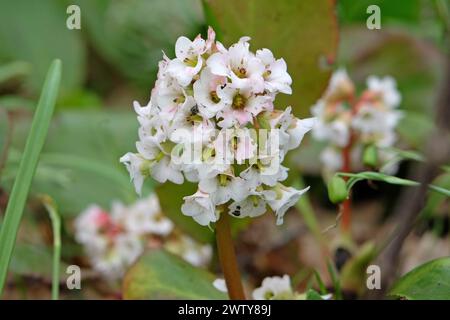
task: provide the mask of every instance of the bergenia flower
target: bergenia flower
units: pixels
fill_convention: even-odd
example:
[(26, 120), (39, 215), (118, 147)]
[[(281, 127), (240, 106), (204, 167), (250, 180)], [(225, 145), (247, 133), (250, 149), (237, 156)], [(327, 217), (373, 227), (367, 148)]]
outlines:
[(244, 37), (228, 48), (216, 41), (214, 32), (210, 27), (206, 41), (199, 36), (192, 41), (184, 37), (178, 39), (175, 46), (175, 58), (171, 60), (165, 54), (159, 65), (159, 72), (148, 104), (144, 108), (135, 102), (135, 108), (140, 126), (136, 153), (128, 153), (120, 159), (127, 168), (137, 191), (141, 191), (143, 180), (149, 176), (162, 183), (169, 181), (180, 184), (187, 180), (198, 184), (197, 193), (185, 196), (181, 212), (204, 226), (217, 222), (221, 214), (229, 214), (235, 218), (254, 217), (264, 214), (270, 206), (276, 215), (278, 224), (282, 223), (284, 214), (307, 189), (301, 191), (278, 184), (287, 178), (288, 170), (282, 164), (287, 152), (298, 147), (306, 133), (313, 127), (314, 119), (298, 119), (292, 113), (292, 107), (287, 107), (284, 111), (274, 109), (274, 101), (278, 93), (290, 94), (292, 80), (287, 71), (286, 62), (281, 58), (276, 58), (269, 49), (261, 49), (255, 53), (250, 50), (250, 37)]
[[(264, 278), (262, 282), (260, 287), (254, 289), (252, 295), (255, 300), (307, 300), (307, 294), (297, 292), (292, 289), (291, 280), (288, 275), (281, 276), (283, 277), (278, 276), (268, 277)], [(322, 300), (329, 300), (332, 298), (332, 294), (319, 295)], [(219, 282), (215, 286), (219, 289)]]
[[(323, 150), (320, 158), (327, 171), (333, 172), (343, 170), (342, 150), (347, 147), (351, 147), (351, 162), (356, 170), (361, 167), (361, 159), (364, 147), (372, 145), (381, 150), (393, 146), (397, 140), (396, 127), (402, 117), (402, 112), (396, 109), (400, 103), (401, 97), (397, 89), (395, 80), (391, 77), (379, 78), (371, 75), (367, 80), (367, 88), (359, 97), (355, 96), (354, 86), (344, 69), (335, 72), (332, 77), (328, 88), (323, 96), (311, 109), (312, 114), (317, 118), (313, 131), (313, 138), (329, 143)], [(380, 155), (379, 160), (384, 160)]]
[(171, 252), (180, 256), (188, 262), (196, 266), (204, 266), (208, 264), (212, 256), (212, 249), (210, 245), (203, 245), (199, 244), (189, 237), (180, 235), (171, 220), (162, 214), (158, 199), (155, 194), (151, 195), (128, 206), (118, 201), (113, 202), (112, 207), (109, 212), (96, 205), (91, 205), (75, 219), (75, 239), (83, 246), (93, 268), (108, 280), (115, 280), (121, 278), (127, 269), (143, 252), (148, 239), (156, 237), (162, 242), (162, 246)]
[(292, 289), (291, 284), (290, 278), (287, 274), (282, 277), (277, 276), (265, 278), (262, 282), (261, 287), (256, 288), (253, 292), (253, 298), (256, 300), (274, 300), (289, 299), (293, 299), (294, 293)]

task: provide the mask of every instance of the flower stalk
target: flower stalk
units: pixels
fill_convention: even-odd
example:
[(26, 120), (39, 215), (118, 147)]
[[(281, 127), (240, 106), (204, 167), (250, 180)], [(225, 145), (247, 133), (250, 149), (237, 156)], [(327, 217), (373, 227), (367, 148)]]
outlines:
[[(342, 218), (341, 230), (344, 235), (351, 235), (351, 195), (350, 193), (347, 198), (343, 202), (340, 206), (340, 210)], [(343, 164), (342, 168), (342, 172), (347, 173), (351, 173), (351, 158), (352, 142), (351, 138), (346, 147), (342, 151)], [(347, 181), (349, 177), (344, 177), (344, 180)]]
[(235, 252), (232, 239), (228, 213), (223, 213), (216, 224), (216, 238), (219, 258), (228, 291), (229, 298), (232, 300), (245, 300), (246, 298), (244, 292)]

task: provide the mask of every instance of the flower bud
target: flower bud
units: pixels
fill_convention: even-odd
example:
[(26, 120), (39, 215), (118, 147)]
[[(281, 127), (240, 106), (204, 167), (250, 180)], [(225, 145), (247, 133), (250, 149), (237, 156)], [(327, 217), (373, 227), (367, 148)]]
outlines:
[(364, 165), (371, 167), (377, 167), (378, 163), (378, 159), (377, 148), (372, 144), (371, 144), (364, 149), (363, 157), (363, 161)]
[(345, 180), (340, 177), (335, 175), (336, 176), (333, 176), (328, 185), (328, 194), (329, 198), (332, 203), (337, 204), (342, 202), (348, 197), (348, 193), (346, 184)]

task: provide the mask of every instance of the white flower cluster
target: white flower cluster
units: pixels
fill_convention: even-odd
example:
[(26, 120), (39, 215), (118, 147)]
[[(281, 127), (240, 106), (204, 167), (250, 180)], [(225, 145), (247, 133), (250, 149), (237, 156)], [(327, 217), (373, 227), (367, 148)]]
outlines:
[[(252, 295), (254, 300), (303, 300), (307, 299), (307, 295), (304, 293), (299, 293), (293, 290), (292, 287), (290, 278), (287, 274), (282, 277), (276, 276), (271, 277), (267, 277), (262, 281), (261, 286), (254, 290)], [(325, 295), (321, 295), (320, 298), (324, 300), (329, 300), (333, 297), (330, 293)]]
[(84, 246), (93, 268), (106, 278), (113, 280), (121, 277), (125, 271), (142, 253), (149, 237), (156, 236), (162, 240), (167, 250), (182, 257), (187, 261), (196, 266), (203, 266), (209, 263), (213, 252), (209, 245), (200, 245), (188, 237), (178, 234), (174, 229), (173, 223), (161, 213), (158, 200), (154, 194), (146, 198), (142, 199), (130, 206), (125, 206), (119, 202), (114, 202), (110, 213), (95, 205), (90, 206), (78, 216), (75, 222), (75, 239)]
[(315, 139), (329, 142), (321, 155), (321, 160), (326, 168), (332, 172), (342, 170), (343, 164), (342, 149), (351, 146), (351, 156), (356, 164), (361, 163), (362, 148), (372, 145), (380, 149), (379, 156), (382, 162), (387, 161), (390, 156), (385, 148), (391, 147), (397, 140), (395, 129), (403, 113), (397, 110), (401, 97), (397, 89), (395, 80), (390, 77), (378, 78), (371, 75), (367, 80), (367, 88), (359, 98), (355, 97), (355, 87), (345, 71), (341, 69), (335, 72), (331, 78), (329, 86), (324, 95), (312, 108), (312, 114), (316, 117), (317, 121), (312, 133)]
[(140, 124), (139, 140), (136, 144), (137, 153), (128, 153), (121, 158), (128, 170), (139, 194), (144, 180), (148, 175), (161, 183), (168, 181), (178, 184), (188, 181), (198, 183), (198, 190), (195, 194), (185, 197), (182, 212), (204, 226), (217, 221), (221, 212), (238, 217), (255, 217), (265, 213), (267, 203), (277, 215), (277, 224), (281, 224), (285, 213), (307, 189), (297, 190), (279, 183), (287, 178), (288, 169), (280, 164), (289, 150), (298, 147), (303, 137), (313, 126), (313, 119), (300, 120), (294, 117), (289, 106), (284, 111), (274, 110), (274, 99), (279, 92), (290, 94), (292, 81), (284, 60), (275, 58), (270, 50), (264, 49), (251, 52), (249, 48), (249, 37), (244, 37), (227, 49), (215, 39), (215, 32), (210, 27), (206, 41), (199, 35), (192, 41), (185, 37), (178, 38), (175, 47), (176, 57), (171, 60), (165, 55), (160, 63), (156, 83), (147, 106), (141, 107), (136, 101), (134, 106)]

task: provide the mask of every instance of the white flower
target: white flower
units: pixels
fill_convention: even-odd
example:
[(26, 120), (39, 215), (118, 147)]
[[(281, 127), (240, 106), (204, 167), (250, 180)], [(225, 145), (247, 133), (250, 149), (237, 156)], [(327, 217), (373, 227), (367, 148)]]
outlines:
[(183, 235), (170, 239), (165, 245), (165, 249), (172, 253), (180, 256), (186, 261), (195, 266), (199, 267), (203, 267), (207, 266), (210, 262), (212, 257), (212, 249), (210, 245), (206, 244), (202, 244), (198, 243), (189, 237)]
[(297, 148), (300, 144), (303, 139), (304, 135), (311, 130), (314, 126), (316, 122), (316, 118), (299, 119), (293, 116), (291, 106), (288, 106), (285, 110), (276, 117), (269, 120), (271, 128), (279, 130), (279, 142), (285, 154), (290, 150)]
[(213, 281), (213, 286), (218, 290), (222, 292), (227, 293), (228, 291), (226, 284), (224, 279), (223, 279), (218, 278)]
[(92, 262), (93, 268), (106, 278), (113, 280), (122, 277), (127, 267), (134, 262), (143, 250), (142, 244), (138, 238), (131, 234), (119, 234), (113, 241), (109, 248), (101, 252), (96, 253), (92, 252), (90, 255)]
[(292, 93), (291, 85), (293, 80), (287, 72), (287, 67), (286, 62), (282, 59), (275, 59), (272, 53), (269, 49), (262, 49), (256, 51), (256, 57), (260, 59), (265, 66), (265, 70), (263, 74), (263, 77), (265, 81), (265, 88), (270, 92), (274, 92), (278, 91), (283, 93), (290, 94)]
[(187, 95), (185, 91), (174, 79), (170, 78), (166, 78), (160, 82), (158, 90), (156, 91), (154, 99), (156, 100), (159, 111), (159, 119), (164, 119), (167, 121), (171, 121), (179, 109), (185, 107), (187, 104), (190, 107), (195, 104), (195, 100), (191, 97)]
[(268, 200), (269, 206), (274, 210), (277, 217), (276, 225), (282, 225), (284, 216), (287, 210), (298, 202), (298, 200), (302, 194), (309, 190), (309, 187), (301, 190), (296, 189), (291, 187), (287, 187), (280, 184), (278, 184), (275, 188), (276, 195), (275, 199)]
[(288, 168), (278, 164), (278, 169), (275, 174), (268, 174), (266, 167), (259, 164), (260, 165), (255, 165), (250, 167), (243, 171), (240, 175), (247, 183), (247, 184), (251, 189), (255, 189), (258, 186), (262, 184), (269, 186), (274, 186), (280, 181), (284, 181), (288, 176)]
[(267, 204), (265, 200), (258, 194), (252, 194), (244, 200), (238, 202), (234, 202), (229, 205), (229, 212), (232, 216), (241, 218), (248, 217), (256, 217), (261, 215), (265, 213)]
[(211, 199), (214, 204), (217, 205), (223, 204), (227, 202), (231, 199), (238, 201), (242, 200), (246, 197), (245, 186), (245, 182), (241, 178), (232, 176), (231, 174), (220, 174), (215, 177), (203, 179), (199, 181), (199, 188), (202, 192), (210, 194)]
[(183, 184), (184, 178), (178, 165), (173, 162), (170, 157), (170, 153), (164, 149), (164, 145), (152, 137), (147, 137), (147, 138), (136, 143), (136, 147), (139, 152), (148, 162), (145, 163), (148, 167), (141, 168), (141, 172), (146, 173), (143, 169), (148, 169), (149, 174), (158, 182), (163, 183), (167, 181), (167, 180), (177, 184)]
[(181, 208), (182, 213), (188, 216), (191, 216), (195, 221), (201, 225), (206, 226), (212, 222), (216, 222), (218, 219), (218, 215), (216, 212), (215, 207), (209, 194), (203, 192), (199, 190), (194, 195), (184, 197), (184, 202)]
[(143, 182), (145, 177), (149, 175), (150, 162), (144, 158), (139, 154), (129, 152), (120, 158), (120, 163), (124, 163), (130, 175), (131, 180), (134, 184), (135, 189), (138, 194), (142, 194), (141, 193)]
[(327, 147), (322, 151), (320, 155), (320, 159), (325, 168), (332, 172), (338, 171), (342, 169), (343, 165), (342, 153), (334, 147), (330, 146), (328, 147)]
[(235, 125), (243, 126), (249, 123), (260, 113), (264, 111), (269, 111), (273, 110), (273, 97), (269, 95), (256, 95), (248, 90), (244, 90), (234, 89), (228, 86), (218, 92), (218, 97), (225, 102), (225, 106), (217, 114), (217, 118), (221, 119), (218, 123), (219, 126), (223, 128), (229, 128)]
[(180, 168), (172, 162), (169, 156), (165, 155), (162, 159), (155, 163), (153, 165), (151, 169), (151, 176), (157, 181), (161, 183), (168, 181), (170, 181), (176, 184), (182, 184), (184, 180), (183, 174), (181, 173)]
[(353, 94), (354, 90), (354, 86), (345, 69), (339, 69), (333, 73), (329, 83), (329, 85), (324, 95), (324, 99), (337, 100), (343, 98), (347, 98)]
[(75, 221), (75, 237), (78, 242), (85, 244), (90, 244), (94, 247), (98, 248), (102, 248), (106, 245), (106, 241), (104, 236), (100, 234), (100, 229), (107, 227), (111, 224), (111, 220), (109, 214), (100, 207), (96, 205), (91, 205), (79, 215)]
[(199, 36), (192, 41), (185, 37), (179, 37), (175, 46), (175, 50), (176, 58), (171, 61), (170, 62), (167, 68), (167, 73), (177, 80), (180, 85), (184, 87), (190, 84), (194, 76), (199, 73), (203, 65), (203, 60), (201, 56), (206, 51), (206, 41)]
[(379, 97), (386, 107), (391, 108), (395, 108), (400, 104), (401, 100), (401, 96), (396, 87), (396, 82), (393, 78), (388, 76), (383, 78), (379, 78), (374, 76), (370, 76), (367, 80), (368, 89), (374, 93)]
[(257, 288), (253, 291), (253, 298), (256, 300), (270, 300), (279, 299), (285, 297), (293, 297), (294, 294), (291, 285), (290, 279), (288, 275), (284, 275), (283, 277), (273, 276), (275, 277), (266, 277), (262, 282), (261, 287)]
[(226, 86), (226, 77), (214, 75), (210, 71), (207, 67), (201, 74), (199, 80), (195, 82), (193, 87), (194, 91), (194, 97), (198, 105), (199, 112), (207, 118), (211, 118), (216, 116), (217, 112), (221, 111), (227, 104), (231, 103), (231, 101), (224, 99), (219, 98), (220, 91)]
[(304, 135), (310, 131), (314, 126), (316, 122), (316, 118), (307, 118), (303, 119), (295, 119), (292, 123), (287, 130), (289, 136), (289, 140), (287, 144), (287, 149), (290, 150), (297, 148), (300, 144), (303, 139)]
[(99, 207), (94, 205), (89, 207), (79, 215), (75, 222), (75, 237), (77, 241), (83, 245), (94, 269), (101, 273), (105, 277), (113, 280), (122, 276), (125, 270), (143, 251), (143, 246), (138, 234), (134, 233), (125, 232), (120, 223), (120, 219), (124, 218), (126, 214), (126, 208), (117, 203), (114, 216), (109, 214)]
[[(125, 227), (132, 233), (141, 235), (148, 234), (153, 234), (162, 236), (166, 236), (172, 232), (174, 226), (172, 222), (162, 214), (157, 196), (153, 194), (148, 197), (140, 200), (127, 209), (127, 215), (124, 221)], [(112, 209), (112, 214), (114, 214), (114, 205)]]
[(385, 131), (394, 129), (399, 121), (402, 115), (402, 113), (396, 110), (391, 110), (382, 108), (378, 108), (372, 104), (363, 104), (358, 110), (352, 120), (352, 127), (357, 130), (363, 133), (373, 133)]
[(199, 113), (198, 107), (192, 98), (192, 102), (182, 107), (176, 114), (171, 127), (170, 140), (176, 143), (186, 144), (193, 144), (198, 143), (203, 144), (209, 142), (215, 134), (215, 129), (213, 123), (207, 119), (204, 119)]
[(339, 107), (334, 107), (334, 111), (330, 114), (324, 101), (319, 101), (311, 110), (313, 114), (316, 118), (312, 132), (315, 139), (328, 141), (338, 146), (343, 147), (348, 144), (350, 137), (350, 123), (351, 117), (349, 112)]
[(265, 66), (260, 59), (256, 58), (254, 54), (249, 51), (249, 37), (242, 37), (238, 42), (230, 47), (227, 52), (218, 52), (210, 56), (207, 61), (207, 64), (210, 68), (212, 73), (221, 76), (228, 76), (231, 80), (231, 85), (233, 88), (240, 89), (249, 90), (254, 93), (261, 93), (264, 89), (264, 83), (263, 74), (265, 70)]
[(232, 164), (236, 160), (237, 164), (242, 164), (246, 160), (251, 159), (256, 156), (256, 152), (257, 148), (256, 143), (251, 131), (247, 128), (235, 128), (231, 129), (224, 129), (219, 132), (214, 144), (215, 152), (218, 159), (223, 161), (223, 163)]

